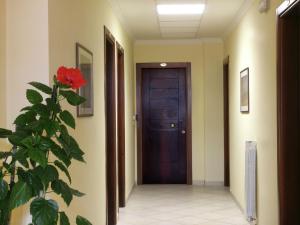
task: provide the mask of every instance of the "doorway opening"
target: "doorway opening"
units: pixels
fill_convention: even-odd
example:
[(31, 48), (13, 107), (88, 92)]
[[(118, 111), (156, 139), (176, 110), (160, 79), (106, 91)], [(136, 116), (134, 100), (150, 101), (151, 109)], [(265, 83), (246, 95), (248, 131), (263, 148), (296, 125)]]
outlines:
[(192, 149), (191, 138), (192, 134), (191, 121), (191, 63), (139, 63), (137, 66), (137, 112), (138, 119), (137, 128), (137, 162), (138, 184), (192, 184)]
[(117, 202), (116, 198), (117, 194), (116, 186), (117, 188), (117, 184), (116, 157), (116, 109), (115, 86), (115, 40), (109, 30), (105, 26), (104, 31), (104, 36), (105, 66), (105, 114), (106, 118), (105, 122), (106, 134), (106, 175), (107, 211), (107, 225), (115, 225), (117, 222)]
[(300, 150), (299, 152), (300, 144), (300, 69), (299, 65), (300, 59), (300, 1), (285, 1), (277, 10), (277, 84), (278, 126), (278, 169), (279, 191), (280, 215), (280, 225), (293, 225), (299, 223), (300, 197)]
[(224, 104), (224, 186), (229, 187), (230, 185), (230, 155), (229, 134), (229, 57), (224, 58), (223, 67), (223, 92), (224, 100), (223, 98)]
[(119, 203), (119, 207), (125, 207), (126, 202), (125, 191), (125, 97), (124, 99), (125, 93), (124, 68), (124, 50), (121, 45), (117, 42), (117, 74), (118, 96), (117, 94), (118, 112), (117, 116), (118, 124), (118, 185)]

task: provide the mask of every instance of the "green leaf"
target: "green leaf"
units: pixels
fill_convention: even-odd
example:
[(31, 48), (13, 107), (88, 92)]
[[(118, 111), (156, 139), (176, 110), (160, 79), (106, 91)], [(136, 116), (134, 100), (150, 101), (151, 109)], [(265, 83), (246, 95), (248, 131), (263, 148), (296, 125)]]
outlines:
[(25, 126), (25, 125), (34, 121), (36, 121), (36, 116), (37, 114), (33, 111), (28, 111), (25, 113), (20, 115), (15, 119), (14, 124), (16, 124), (18, 126)]
[(21, 142), (23, 139), (23, 138), (15, 134), (16, 135), (12, 135), (8, 138), (9, 142), (13, 145), (17, 145), (16, 146), (21, 144)]
[(73, 198), (73, 196), (70, 187), (64, 181), (60, 180), (56, 180), (51, 183), (51, 187), (54, 192), (62, 197), (66, 204), (69, 206)]
[(32, 106), (32, 110), (36, 113), (42, 117), (47, 118), (51, 117), (50, 116), (50, 112), (47, 107), (46, 105), (39, 103), (40, 104), (36, 104)]
[(30, 111), (32, 108), (32, 106), (27, 106), (25, 107), (20, 110), (21, 112), (26, 111)]
[(28, 149), (26, 149), (22, 147), (20, 147), (14, 155), (14, 158), (22, 164), (20, 165), (22, 165), (27, 168), (29, 168), (29, 164), (27, 160), (28, 156)]
[(30, 186), (26, 183), (22, 181), (18, 181), (13, 187), (11, 194), (9, 203), (9, 207), (11, 210), (20, 206), (26, 203), (31, 199), (32, 195), (32, 190)]
[(79, 147), (76, 141), (73, 137), (70, 136), (70, 142), (69, 144), (64, 141), (61, 137), (57, 138), (57, 139), (62, 145), (64, 150), (68, 156), (82, 162), (86, 162), (85, 161), (83, 157), (84, 153)]
[(55, 146), (55, 144), (50, 138), (46, 137), (41, 137), (41, 140), (39, 144), (39, 148), (45, 151), (49, 150), (54, 144)]
[(57, 170), (54, 166), (50, 165), (48, 165), (44, 170), (43, 180), (47, 182), (51, 182), (58, 179), (59, 175)]
[(0, 181), (0, 200), (4, 200), (6, 197), (8, 193), (8, 185), (6, 181), (2, 179)]
[(68, 171), (68, 170), (60, 161), (56, 160), (55, 159), (54, 163), (61, 171), (65, 173), (66, 177), (67, 176), (70, 183), (72, 182), (71, 179), (71, 177)]
[(72, 91), (66, 91), (60, 90), (60, 94), (67, 99), (68, 103), (74, 106), (77, 106), (85, 102), (87, 100), (84, 97), (80, 96), (76, 93)]
[(45, 125), (45, 129), (47, 133), (48, 137), (52, 137), (56, 132), (60, 130), (60, 127), (58, 122), (56, 121), (47, 121)]
[(86, 219), (86, 218), (79, 216), (77, 216), (76, 219), (76, 224), (79, 225), (91, 225), (93, 224)]
[(71, 163), (70, 158), (65, 152), (65, 151), (58, 146), (57, 147), (53, 147), (51, 148), (51, 152), (60, 160), (68, 167), (69, 167)]
[(34, 170), (34, 174), (36, 174), (42, 181), (45, 186), (48, 186), (50, 182), (57, 180), (59, 176), (57, 169), (53, 166), (52, 165), (48, 165), (44, 168), (43, 168), (40, 166), (36, 167)]
[(60, 215), (60, 225), (70, 225), (69, 219), (68, 218), (66, 214), (64, 213), (66, 212), (61, 212), (59, 213)]
[(30, 89), (29, 88), (26, 92), (26, 96), (28, 100), (31, 104), (37, 104), (42, 102), (43, 100), (43, 98), (40, 93), (34, 90)]
[(5, 199), (0, 201), (0, 224), (3, 225), (1, 224), (6, 224), (10, 214), (9, 205), (9, 195), (10, 195), (9, 193)]
[(31, 187), (33, 191), (33, 195), (39, 195), (41, 190), (42, 192), (44, 189), (44, 187), (40, 178), (39, 178), (37, 174), (35, 174), (33, 170), (28, 170), (26, 171), (21, 168), (18, 168), (17, 172), (18, 176), (19, 179), (25, 182)]
[(22, 114), (20, 115), (15, 119), (14, 124), (21, 126), (27, 125), (26, 124), (28, 120), (27, 119), (27, 118), (26, 114)]
[(38, 132), (38, 133), (43, 131), (45, 126), (45, 121), (42, 119), (29, 123), (26, 127), (27, 129), (33, 132)]
[(61, 137), (62, 137), (65, 142), (65, 143), (69, 145), (70, 143), (70, 136), (66, 127), (67, 126), (61, 125), (60, 128)]
[(0, 138), (8, 138), (11, 134), (12, 136), (12, 131), (10, 130), (0, 128)]
[(64, 111), (59, 114), (61, 115), (59, 115), (62, 120), (69, 126), (74, 129), (75, 129), (75, 120), (71, 113), (65, 110)]
[(77, 190), (71, 188), (71, 191), (74, 196), (81, 197), (85, 196), (85, 194)]
[(34, 144), (34, 138), (31, 136), (29, 136), (25, 138), (20, 142), (24, 145), (22, 146), (24, 146), (28, 148), (33, 148)]
[(37, 198), (31, 203), (30, 208), (30, 212), (32, 216), (32, 220), (35, 225), (53, 225), (57, 223), (58, 217), (58, 206), (56, 202), (52, 200), (47, 200), (43, 198)]
[(51, 88), (48, 86), (44, 84), (37, 82), (30, 82), (29, 84), (39, 90), (47, 94), (51, 95), (52, 93), (52, 88)]
[(73, 158), (79, 161), (84, 162), (85, 162), (84, 158), (83, 157), (84, 153), (80, 148), (78, 144), (74, 138), (70, 136), (70, 154), (72, 157)]
[(13, 135), (9, 136), (8, 140), (9, 140), (11, 144), (18, 146), (23, 145), (21, 142), (26, 138), (28, 138), (28, 136), (32, 136), (32, 131), (27, 130), (17, 126), (16, 129), (17, 131), (12, 134)]
[(43, 151), (37, 148), (31, 148), (33, 149), (29, 149), (28, 153), (30, 158), (34, 161), (38, 163), (43, 167), (45, 168), (47, 164), (47, 159), (46, 152)]

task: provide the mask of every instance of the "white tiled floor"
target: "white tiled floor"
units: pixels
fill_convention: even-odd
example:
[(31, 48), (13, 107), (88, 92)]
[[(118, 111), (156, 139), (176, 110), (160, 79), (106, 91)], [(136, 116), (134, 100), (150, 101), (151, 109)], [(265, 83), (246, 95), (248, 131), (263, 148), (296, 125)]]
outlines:
[(118, 225), (248, 225), (242, 213), (235, 203), (227, 189), (220, 187), (209, 187), (180, 185), (143, 185), (135, 188), (127, 204), (126, 208), (120, 209)]

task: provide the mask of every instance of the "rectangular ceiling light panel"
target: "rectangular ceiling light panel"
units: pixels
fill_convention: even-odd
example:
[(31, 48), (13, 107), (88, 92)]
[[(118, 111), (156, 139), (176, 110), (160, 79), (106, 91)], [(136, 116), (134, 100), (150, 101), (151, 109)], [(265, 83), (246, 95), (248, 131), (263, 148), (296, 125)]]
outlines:
[(200, 25), (200, 21), (160, 21), (159, 23), (161, 28), (166, 27), (197, 27), (197, 29)]
[(202, 15), (205, 9), (205, 5), (203, 4), (158, 4), (157, 7), (157, 11), (159, 15)]
[(176, 21), (200, 21), (202, 17), (202, 15), (158, 15), (159, 21), (169, 22)]

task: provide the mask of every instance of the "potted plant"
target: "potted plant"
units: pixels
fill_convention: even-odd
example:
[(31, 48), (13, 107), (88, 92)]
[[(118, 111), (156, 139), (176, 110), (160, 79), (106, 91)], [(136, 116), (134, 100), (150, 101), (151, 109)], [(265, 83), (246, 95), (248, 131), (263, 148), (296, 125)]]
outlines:
[[(0, 137), (8, 140), (13, 147), (10, 151), (0, 152), (0, 225), (8, 225), (11, 213), (14, 209), (30, 202), (30, 213), (32, 217), (32, 221), (31, 225), (68, 225), (70, 224), (67, 214), (60, 210), (58, 203), (50, 198), (49, 194), (54, 193), (61, 197), (68, 206), (69, 206), (74, 197), (82, 197), (84, 194), (70, 187), (72, 180), (68, 170), (73, 161), (85, 162), (83, 157), (84, 153), (80, 148), (75, 139), (70, 135), (67, 127), (75, 129), (75, 120), (70, 112), (62, 108), (61, 103), (66, 100), (71, 106), (78, 106), (86, 100), (73, 91), (77, 89), (86, 83), (79, 69), (60, 67), (57, 72), (57, 76), (54, 76), (54, 83), (52, 87), (46, 85), (38, 82), (34, 82), (28, 83), (34, 88), (26, 90), (26, 96), (30, 105), (22, 109), (20, 114), (14, 121), (15, 127), (15, 131), (4, 129), (0, 129)], [(80, 216), (76, 216), (76, 225), (91, 225), (90, 221)], [(63, 180), (61, 174), (66, 174), (67, 181)]]

